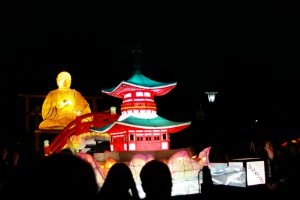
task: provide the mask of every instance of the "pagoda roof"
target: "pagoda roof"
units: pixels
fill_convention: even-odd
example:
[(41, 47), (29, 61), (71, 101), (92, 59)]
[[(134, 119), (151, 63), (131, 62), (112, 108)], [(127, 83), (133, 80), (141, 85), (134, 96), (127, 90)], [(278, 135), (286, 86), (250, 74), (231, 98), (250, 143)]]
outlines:
[(165, 129), (170, 133), (174, 133), (179, 131), (187, 127), (192, 123), (190, 122), (179, 122), (171, 121), (159, 116), (149, 119), (139, 118), (131, 116), (125, 119), (120, 121), (116, 121), (108, 125), (99, 128), (91, 127), (90, 130), (97, 132), (105, 132), (107, 133), (118, 132), (125, 129), (129, 128), (137, 130), (146, 129), (150, 130), (157, 129), (157, 130), (161, 129)]
[(154, 96), (161, 96), (167, 93), (173, 89), (176, 86), (177, 82), (158, 82), (150, 79), (145, 76), (139, 71), (138, 70), (133, 73), (133, 75), (126, 81), (122, 81), (118, 86), (111, 88), (106, 89), (102, 89), (102, 92), (107, 94), (118, 98), (122, 98), (122, 94), (129, 91), (139, 91), (142, 89), (152, 90)]

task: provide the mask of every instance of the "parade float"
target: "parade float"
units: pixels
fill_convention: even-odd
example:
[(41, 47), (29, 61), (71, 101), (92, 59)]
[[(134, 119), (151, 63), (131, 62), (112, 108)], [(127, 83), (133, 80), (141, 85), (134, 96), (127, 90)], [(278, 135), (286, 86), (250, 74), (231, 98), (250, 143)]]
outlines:
[[(66, 148), (71, 149), (74, 154), (87, 161), (93, 166), (96, 174), (98, 183), (100, 189), (104, 182), (107, 174), (111, 166), (118, 162), (124, 162), (129, 166), (133, 174), (141, 199), (145, 196), (141, 186), (139, 174), (143, 166), (151, 160), (156, 159), (161, 160), (167, 164), (172, 174), (173, 187), (172, 191), (172, 195), (181, 195), (197, 193), (201, 193), (201, 173), (203, 166), (207, 166), (211, 168), (213, 180), (217, 184), (232, 185), (244, 187), (245, 183), (245, 168), (240, 165), (228, 165), (228, 163), (209, 163), (209, 157), (210, 147), (203, 149), (200, 153), (195, 155), (189, 151), (188, 147), (179, 149), (170, 149), (170, 135), (180, 131), (190, 126), (191, 121), (183, 122), (172, 121), (162, 117), (157, 114), (157, 107), (153, 97), (162, 96), (173, 90), (178, 83), (174, 82), (167, 83), (155, 81), (143, 75), (139, 65), (135, 65), (135, 70), (130, 78), (126, 81), (122, 81), (115, 87), (101, 90), (103, 93), (117, 98), (121, 98), (122, 102), (120, 110), (122, 114), (117, 114), (116, 107), (112, 107), (111, 112), (107, 112), (87, 113), (82, 115), (78, 111), (74, 120), (69, 122), (50, 143), (47, 142), (44, 149), (46, 155), (57, 153)], [(95, 140), (106, 141), (110, 142), (110, 149), (104, 152), (91, 154), (87, 154), (86, 145)], [(69, 106), (74, 102), (68, 100), (69, 94), (61, 99), (64, 105)], [(56, 109), (64, 108), (57, 106)]]

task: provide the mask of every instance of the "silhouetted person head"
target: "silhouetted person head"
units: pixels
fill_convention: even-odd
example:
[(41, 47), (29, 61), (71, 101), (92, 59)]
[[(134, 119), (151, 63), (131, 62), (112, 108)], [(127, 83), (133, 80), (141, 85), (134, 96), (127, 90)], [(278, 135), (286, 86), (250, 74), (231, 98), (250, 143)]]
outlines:
[(172, 186), (172, 180), (171, 173), (167, 165), (164, 163), (158, 160), (151, 160), (144, 165), (140, 173), (140, 178), (142, 183), (142, 187), (146, 195), (146, 199), (167, 199), (171, 198)]
[(90, 164), (80, 158), (73, 155), (59, 153), (57, 154), (53, 154), (45, 158), (35, 165), (29, 175), (29, 179), (24, 181), (25, 191), (24, 189), (25, 196), (30, 197), (30, 199), (41, 198), (45, 197), (51, 199), (65, 199), (63, 198), (72, 199), (78, 199), (82, 197), (87, 199), (96, 197), (98, 191), (98, 187), (93, 169)]
[[(139, 199), (139, 198), (135, 183), (132, 173), (129, 167), (124, 163), (115, 163), (109, 170), (104, 183), (99, 193), (100, 199)], [(129, 192), (130, 190), (131, 194)]]
[(210, 195), (211, 191), (212, 193), (213, 182), (210, 169), (208, 166), (203, 166), (202, 172), (203, 180), (203, 181), (201, 185), (201, 193), (205, 194), (206, 195)]

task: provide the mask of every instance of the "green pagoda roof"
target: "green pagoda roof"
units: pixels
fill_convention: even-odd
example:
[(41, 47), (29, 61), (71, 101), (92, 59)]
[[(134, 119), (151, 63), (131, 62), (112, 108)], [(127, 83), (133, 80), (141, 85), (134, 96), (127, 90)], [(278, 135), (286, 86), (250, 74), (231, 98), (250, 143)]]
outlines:
[(150, 79), (145, 76), (138, 70), (134, 72), (134, 74), (126, 81), (122, 81), (118, 86), (111, 88), (107, 89), (103, 89), (102, 92), (119, 98), (122, 98), (121, 94), (127, 91), (141, 90), (142, 89), (152, 90), (155, 96), (159, 96), (163, 95), (167, 93), (175, 87), (177, 83), (175, 82), (167, 82), (169, 83), (162, 82), (158, 82)]
[(99, 128), (91, 127), (90, 130), (97, 132), (113, 132), (117, 129), (125, 126), (137, 129), (168, 129), (169, 134), (170, 133), (180, 131), (180, 130), (185, 128), (191, 124), (191, 122), (179, 122), (171, 121), (159, 116), (149, 119), (139, 118), (131, 116), (125, 119), (120, 121), (116, 121), (108, 125)]

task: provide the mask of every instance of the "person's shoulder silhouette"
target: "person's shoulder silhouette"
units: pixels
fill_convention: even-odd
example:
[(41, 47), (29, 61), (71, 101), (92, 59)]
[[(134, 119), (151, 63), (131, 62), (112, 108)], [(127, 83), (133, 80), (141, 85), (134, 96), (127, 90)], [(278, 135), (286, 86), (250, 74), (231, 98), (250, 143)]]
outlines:
[(171, 173), (169, 168), (166, 164), (161, 161), (157, 160), (151, 160), (144, 165), (140, 173), (140, 178), (142, 183), (142, 187), (146, 195), (145, 199), (169, 199), (171, 198), (172, 186), (173, 186)]
[(109, 170), (107, 176), (103, 185), (99, 193), (100, 200), (101, 199), (139, 199), (139, 198), (135, 183), (132, 173), (129, 167), (124, 163), (118, 162), (120, 163), (115, 163)]
[(77, 199), (80, 197), (91, 198), (95, 198), (98, 192), (98, 187), (95, 175), (93, 170), (89, 163), (73, 155), (67, 154), (60, 153), (56, 154), (53, 154), (43, 159), (34, 166), (30, 172), (30, 180), (26, 180), (25, 184), (24, 193), (23, 195), (34, 199), (37, 198), (42, 198), (45, 194), (48, 199), (57, 198), (62, 198)]

